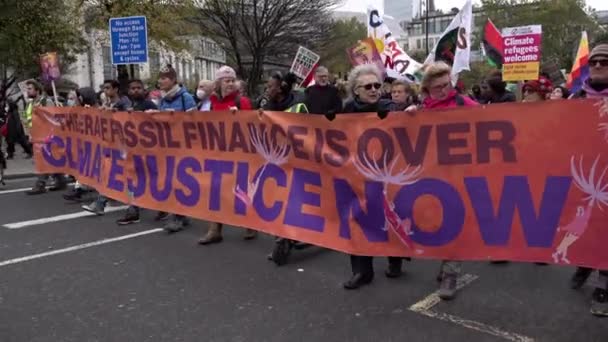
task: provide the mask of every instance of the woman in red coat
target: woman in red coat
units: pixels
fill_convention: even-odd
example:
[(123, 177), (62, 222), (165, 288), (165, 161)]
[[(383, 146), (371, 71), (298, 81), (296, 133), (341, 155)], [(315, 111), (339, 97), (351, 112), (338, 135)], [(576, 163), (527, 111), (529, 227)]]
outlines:
[[(215, 92), (210, 96), (211, 106), (211, 110), (215, 111), (230, 110), (249, 110), (253, 109), (250, 99), (241, 95), (237, 86), (236, 79), (236, 73), (230, 66), (224, 66), (216, 71), (215, 78)], [(204, 245), (218, 243), (223, 240), (222, 231), (223, 226), (221, 223), (211, 222), (210, 227), (206, 235), (199, 240), (199, 244)], [(248, 229), (244, 235), (244, 239), (249, 240), (254, 239), (257, 235), (257, 231)]]

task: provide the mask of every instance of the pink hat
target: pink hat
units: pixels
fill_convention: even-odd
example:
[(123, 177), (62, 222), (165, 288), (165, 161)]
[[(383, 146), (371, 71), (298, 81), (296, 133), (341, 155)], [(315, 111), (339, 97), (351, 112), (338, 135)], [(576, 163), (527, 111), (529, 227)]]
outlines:
[(215, 73), (215, 80), (219, 80), (223, 78), (236, 78), (236, 73), (233, 68), (232, 68), (228, 66), (222, 66), (222, 67), (218, 69)]

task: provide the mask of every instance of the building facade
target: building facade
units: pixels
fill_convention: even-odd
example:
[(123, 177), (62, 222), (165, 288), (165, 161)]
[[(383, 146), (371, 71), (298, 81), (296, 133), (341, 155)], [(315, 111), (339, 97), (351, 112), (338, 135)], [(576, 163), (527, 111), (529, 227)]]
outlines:
[[(215, 71), (226, 63), (226, 54), (219, 44), (208, 38), (199, 36), (187, 36), (183, 38), (191, 48), (187, 51), (176, 52), (161, 47), (154, 42), (149, 42), (148, 63), (134, 65), (134, 77), (154, 83), (161, 67), (169, 64), (173, 66), (177, 72), (179, 81), (185, 84), (191, 84), (202, 79), (213, 79)], [(111, 63), (111, 52), (109, 34), (104, 30), (91, 30), (85, 34), (89, 42), (89, 47), (87, 51), (77, 56), (77, 60), (68, 70), (64, 77), (83, 87), (88, 86), (98, 89), (105, 79), (117, 79), (117, 67)]]
[[(458, 12), (454, 10), (446, 13), (439, 11), (429, 12), (428, 19), (426, 15), (414, 18), (411, 22), (401, 22), (400, 24), (407, 33), (406, 38), (399, 41), (405, 51), (426, 51), (428, 37), (428, 44), (429, 51), (431, 51)], [(473, 26), (473, 36), (482, 29), (483, 21), (481, 9), (475, 8), (473, 10), (474, 23)], [(471, 49), (471, 60), (474, 61), (481, 59), (481, 55), (480, 46), (473, 46)], [(428, 36), (427, 35), (427, 19), (428, 21)]]
[(384, 14), (393, 18), (399, 22), (404, 21), (410, 21), (414, 16), (414, 4), (415, 0), (384, 0)]

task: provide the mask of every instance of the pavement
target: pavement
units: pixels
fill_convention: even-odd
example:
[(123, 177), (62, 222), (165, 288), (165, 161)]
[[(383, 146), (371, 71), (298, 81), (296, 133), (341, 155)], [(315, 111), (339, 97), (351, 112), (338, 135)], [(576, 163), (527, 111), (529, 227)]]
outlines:
[(115, 211), (99, 217), (85, 215), (77, 204), (65, 203), (58, 192), (31, 197), (24, 194), (34, 179), (13, 179), (0, 190), (0, 342), (103, 341), (371, 341), (545, 341), (549, 342), (604, 341), (608, 340), (608, 320), (589, 315), (590, 285), (577, 292), (567, 287), (573, 268), (519, 263), (496, 265), (480, 262), (465, 262), (460, 280), (461, 290), (453, 301), (441, 302), (434, 293), (437, 286), (435, 278), (440, 262), (415, 260), (405, 264), (406, 275), (398, 279), (388, 279), (383, 275), (386, 260), (375, 258), (376, 277), (373, 283), (356, 291), (345, 291), (340, 285), (351, 275), (348, 257), (340, 253), (314, 247), (294, 253), (286, 266), (278, 267), (265, 259), (273, 244), (271, 236), (262, 236), (252, 241), (242, 240), (242, 229), (227, 226), (223, 243), (211, 246), (197, 246), (196, 241), (206, 229), (206, 222), (195, 221), (189, 229), (173, 235), (166, 235), (153, 220), (154, 212), (144, 211), (141, 224), (119, 227), (114, 223), (123, 212)]
[(35, 174), (33, 159), (29, 159), (19, 152), (15, 152), (15, 158), (7, 161), (7, 168), (5, 171), (5, 179), (15, 179), (33, 177)]

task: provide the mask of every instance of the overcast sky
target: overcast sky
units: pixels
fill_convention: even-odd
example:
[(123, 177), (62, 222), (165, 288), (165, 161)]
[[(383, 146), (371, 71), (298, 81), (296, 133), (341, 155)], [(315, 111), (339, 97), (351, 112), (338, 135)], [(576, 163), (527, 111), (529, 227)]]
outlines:
[[(378, 7), (382, 8), (383, 0), (346, 0), (344, 5), (339, 9), (349, 11), (366, 12), (367, 5), (371, 3)], [(450, 10), (449, 9), (455, 7), (459, 8), (464, 4), (465, 0), (435, 0), (435, 3), (438, 8)], [(586, 3), (597, 10), (608, 10), (608, 0), (586, 0)], [(474, 3), (478, 3), (478, 1), (474, 0)], [(385, 14), (390, 15), (390, 12)]]

